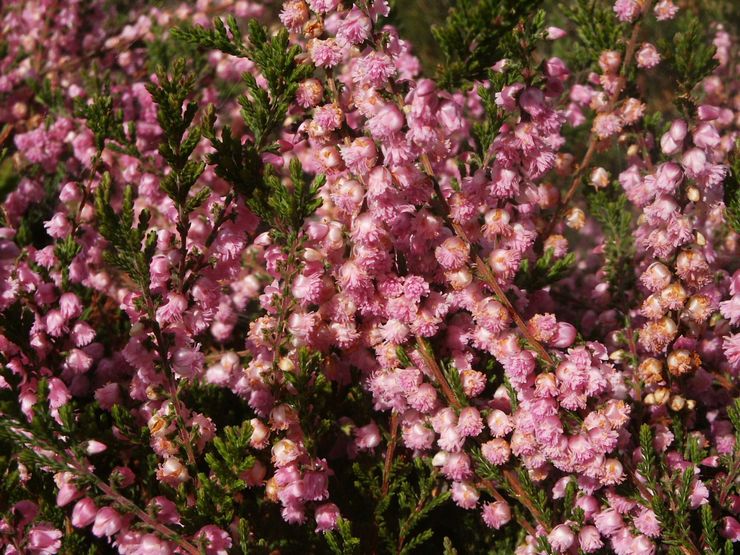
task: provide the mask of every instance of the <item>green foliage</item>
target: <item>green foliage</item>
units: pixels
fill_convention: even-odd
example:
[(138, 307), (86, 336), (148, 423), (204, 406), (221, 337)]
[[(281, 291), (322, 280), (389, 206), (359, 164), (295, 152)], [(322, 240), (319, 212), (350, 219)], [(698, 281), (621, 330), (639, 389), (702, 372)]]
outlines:
[(122, 144), (126, 143), (127, 139), (124, 131), (122, 110), (114, 108), (114, 101), (110, 91), (110, 84), (108, 80), (101, 81), (94, 77), (93, 82), (93, 90), (89, 101), (78, 100), (75, 105), (75, 111), (77, 116), (85, 119), (87, 126), (93, 134), (97, 153), (101, 153), (106, 145), (106, 140), (114, 140)]
[(507, 65), (502, 72), (488, 71), (488, 79), (490, 83), (488, 87), (480, 85), (477, 90), (482, 105), (485, 111), (486, 117), (480, 121), (474, 122), (472, 132), (478, 146), (479, 164), (483, 165), (482, 161), (488, 153), (495, 137), (498, 133), (501, 126), (505, 121), (508, 115), (506, 111), (495, 103), (495, 93), (500, 91), (506, 86), (513, 84), (521, 79), (521, 72), (514, 67)]
[(483, 479), (492, 481), (498, 484), (504, 485), (505, 483), (501, 469), (497, 466), (491, 463), (483, 456), (480, 448), (476, 446), (470, 449), (471, 457), (473, 461), (476, 474)]
[(248, 43), (244, 43), (236, 21), (231, 17), (227, 22), (228, 29), (221, 20), (215, 19), (213, 29), (186, 26), (175, 29), (172, 33), (175, 38), (194, 44), (201, 48), (216, 49), (235, 56), (246, 57), (254, 62), (267, 83), (267, 90), (261, 88), (252, 73), (244, 73), (243, 78), (247, 91), (239, 100), (242, 118), (251, 135), (252, 141), (241, 142), (240, 137), (234, 136), (229, 126), (224, 126), (219, 138), (216, 131), (216, 120), (213, 108), (209, 108), (204, 118), (203, 133), (211, 142), (215, 150), (208, 158), (209, 163), (215, 165), (217, 174), (231, 184), (237, 192), (250, 199), (254, 190), (263, 188), (263, 174), (262, 153), (278, 151), (278, 146), (273, 139), (274, 132), (284, 122), (288, 109), (294, 98), (299, 84), (312, 73), (313, 68), (310, 64), (299, 62), (300, 47), (290, 45), (287, 31), (283, 29), (273, 36), (269, 35), (267, 28), (252, 19), (248, 23)]
[(624, 48), (621, 38), (624, 34), (624, 25), (620, 24), (615, 15), (611, 3), (594, 0), (578, 0), (572, 5), (561, 5), (560, 10), (572, 24), (572, 32), (578, 40), (569, 42), (566, 49), (561, 53), (571, 69), (577, 71), (589, 68), (596, 69), (599, 56), (605, 51)]
[(209, 29), (199, 25), (193, 26), (186, 23), (171, 30), (172, 37), (178, 40), (195, 45), (201, 48), (219, 50), (230, 55), (240, 57), (247, 57), (247, 49), (243, 43), (241, 32), (234, 16), (229, 16), (225, 22), (217, 17), (213, 21), (213, 28)]
[(446, 555), (458, 555), (458, 552), (454, 547), (449, 537), (445, 537), (444, 539), (443, 546), (444, 550), (443, 554)]
[(592, 216), (600, 223), (604, 237), (604, 255), (605, 259), (604, 270), (610, 286), (613, 305), (617, 307), (622, 306), (635, 279), (632, 258), (634, 254), (634, 241), (631, 231), (633, 217), (628, 199), (621, 193), (615, 193), (613, 189), (607, 189), (593, 192), (587, 196), (588, 208)]
[(532, 12), (538, 3), (526, 0), (458, 0), (450, 11), (444, 22), (431, 28), (433, 35), (443, 55), (444, 60), (437, 70), (437, 78), (441, 86), (450, 89), (483, 78), (487, 69), (497, 61), (505, 57), (503, 48), (506, 44), (506, 39), (526, 15)]
[[(9, 193), (15, 189), (20, 180), (20, 176), (15, 170), (12, 159), (9, 155), (8, 148), (0, 149), (0, 202), (3, 202)], [(0, 132), (0, 137), (5, 132), (9, 124), (7, 124)], [(0, 223), (4, 221), (4, 217), (0, 211)]]
[(657, 477), (660, 470), (656, 452), (653, 443), (653, 434), (648, 424), (642, 424), (639, 431), (639, 440), (642, 457), (642, 460), (638, 463), (637, 468), (641, 476), (645, 478), (648, 488), (654, 491), (657, 489)]
[[(22, 303), (20, 300), (15, 302), (3, 311), (0, 321), (0, 329), (7, 339), (20, 347), (23, 351), (32, 353), (29, 343), (29, 334), (34, 322), (34, 315), (25, 303)], [(11, 408), (0, 405), (3, 414)], [(10, 406), (17, 404), (17, 400), (11, 399)]]
[[(385, 553), (406, 554), (421, 552), (419, 548), (431, 540), (434, 535), (434, 529), (422, 526), (423, 522), (435, 511), (441, 508), (450, 498), (450, 491), (439, 491), (439, 480), (436, 472), (427, 460), (415, 458), (410, 462), (403, 457), (396, 457), (390, 469), (390, 474), (386, 477), (387, 489), (383, 489), (384, 468), (382, 462), (366, 467), (356, 462), (350, 470), (355, 482), (355, 495), (360, 494), (358, 501), (362, 503), (363, 512), (367, 510), (368, 505), (372, 507), (372, 513), (365, 516), (363, 521), (372, 524), (372, 529), (365, 531), (379, 544), (377, 551)], [(356, 524), (360, 522), (360, 517), (354, 519)]]
[(554, 249), (550, 248), (545, 251), (544, 255), (537, 260), (532, 267), (528, 259), (524, 259), (521, 263), (519, 271), (515, 279), (517, 286), (530, 291), (543, 288), (568, 276), (573, 269), (576, 261), (575, 253), (569, 253), (564, 257), (554, 260)]
[(42, 200), (31, 205), (19, 222), (16, 233), (15, 242), (20, 248), (31, 245), (39, 249), (43, 248), (51, 243), (51, 239), (44, 226), (44, 222), (49, 220), (53, 216), (58, 199), (59, 189), (66, 175), (64, 165), (60, 164), (52, 175), (39, 176), (40, 171), (39, 167), (24, 168), (24, 173), (30, 177), (39, 178), (43, 184), (44, 195)]
[(288, 188), (270, 166), (266, 166), (264, 178), (264, 188), (256, 190), (252, 198), (248, 199), (248, 206), (269, 225), (273, 234), (284, 238), (292, 234), (297, 234), (306, 218), (312, 214), (320, 206), (322, 201), (318, 196), (319, 189), (324, 185), (325, 177), (319, 174), (310, 185), (298, 159), (294, 158), (290, 163), (290, 174), (292, 187)]
[(468, 406), (469, 404), (467, 397), (464, 391), (462, 379), (459, 371), (451, 360), (446, 363), (443, 362), (440, 366), (446, 380), (456, 399), (461, 406)]
[(248, 95), (240, 99), (243, 119), (252, 133), (256, 147), (261, 149), (268, 145), (269, 136), (274, 128), (283, 122), (301, 81), (310, 76), (314, 67), (308, 63), (299, 63), (298, 56), (302, 49), (296, 45), (290, 46), (288, 32), (283, 28), (275, 36), (269, 36), (267, 28), (251, 19), (248, 24), (249, 46), (246, 51), (247, 57), (255, 63), (268, 84), (268, 90), (261, 88), (252, 73), (245, 73), (243, 77), (246, 83)]
[(242, 474), (253, 467), (255, 459), (247, 454), (249, 443), (252, 433), (252, 427), (246, 419), (241, 426), (229, 426), (223, 429), (222, 434), (213, 438), (213, 446), (215, 451), (206, 453), (205, 458), (209, 466), (217, 478), (221, 486), (230, 494), (245, 488), (246, 484), (241, 478)]
[(726, 207), (725, 217), (730, 228), (736, 233), (740, 233), (740, 140), (736, 140), (735, 147), (730, 159), (730, 173), (724, 183), (724, 199)]
[(195, 83), (195, 75), (185, 72), (185, 60), (179, 59), (173, 63), (171, 77), (162, 68), (158, 73), (158, 82), (148, 84), (147, 88), (157, 106), (157, 120), (164, 133), (164, 137), (159, 147), (160, 153), (172, 170), (162, 178), (160, 186), (173, 201), (178, 208), (180, 219), (179, 225), (186, 225), (187, 215), (199, 207), (207, 198), (210, 192), (206, 187), (189, 197), (191, 190), (205, 169), (205, 163), (190, 159), (202, 136), (201, 128), (192, 124), (198, 109), (197, 103), (187, 101), (193, 94)]
[(328, 545), (334, 555), (351, 555), (359, 552), (361, 545), (360, 540), (352, 535), (351, 524), (347, 519), (341, 518), (337, 520), (337, 532), (329, 531), (325, 533), (325, 538)]
[(207, 68), (207, 58), (194, 43), (176, 39), (169, 34), (169, 29), (153, 24), (151, 31), (153, 38), (146, 45), (146, 62), (148, 71), (151, 75), (163, 68), (167, 71), (171, 71), (175, 62), (181, 58), (187, 59), (194, 72), (199, 74)]
[(122, 207), (120, 215), (115, 213), (111, 205), (111, 184), (110, 175), (106, 173), (96, 191), (95, 202), (96, 216), (98, 220), (98, 228), (102, 236), (110, 242), (112, 248), (107, 249), (104, 254), (106, 261), (117, 268), (128, 274), (141, 290), (147, 291), (150, 279), (149, 266), (154, 254), (156, 246), (156, 232), (152, 230), (147, 231), (150, 215), (146, 209), (140, 212), (137, 225), (134, 227), (134, 194), (132, 186), (127, 186), (124, 191)]
[(679, 20), (679, 30), (672, 38), (670, 42), (664, 42), (661, 49), (666, 55), (666, 60), (675, 74), (676, 104), (687, 116), (695, 102), (691, 95), (693, 88), (717, 67), (718, 61), (714, 58), (715, 48), (711, 43), (708, 29), (702, 24), (698, 18), (689, 12), (685, 12)]
[(706, 555), (721, 555), (719, 540), (716, 529), (716, 524), (711, 506), (709, 504), (701, 505), (701, 517), (703, 536), (703, 541)]

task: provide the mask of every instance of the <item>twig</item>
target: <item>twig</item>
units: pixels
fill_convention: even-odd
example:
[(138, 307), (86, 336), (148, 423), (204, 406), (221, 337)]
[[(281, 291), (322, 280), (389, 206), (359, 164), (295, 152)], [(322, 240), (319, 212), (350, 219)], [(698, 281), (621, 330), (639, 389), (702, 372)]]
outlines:
[[(577, 166), (566, 194), (559, 203), (542, 236), (546, 239), (551, 233), (563, 212), (570, 202), (577, 191), (581, 176), (589, 166), (595, 153), (598, 142), (598, 138), (592, 129), (590, 136), (588, 148), (581, 161)], [(622, 86), (624, 83), (624, 76), (631, 62), (635, 52), (642, 23), (647, 15), (643, 15), (643, 17), (633, 28), (625, 53), (625, 57), (620, 72), (620, 84), (610, 97), (605, 112), (611, 112), (614, 108), (622, 91)], [(643, 14), (648, 14), (652, 4), (652, 0), (647, 0), (643, 8)]]
[(393, 411), (390, 422), (391, 434), (387, 447), (385, 458), (382, 488), (382, 495), (386, 496), (388, 492), (391, 469), (393, 461), (395, 449), (397, 444), (399, 423), (398, 414)]
[(447, 400), (450, 405), (459, 410), (461, 408), (461, 404), (452, 390), (436, 360), (431, 347), (427, 341), (421, 337), (416, 338), (422, 357), (433, 374)]
[[(476, 254), (475, 259), (476, 267), (481, 278), (491, 289), (510, 314), (516, 325), (529, 344), (536, 350), (539, 355), (548, 365), (553, 366), (555, 362), (540, 342), (534, 337), (521, 316), (503, 291), (490, 267), (480, 256)], [(444, 211), (443, 217), (447, 225), (451, 227), (457, 236), (466, 243), (472, 251), (473, 247), (463, 227), (449, 218), (450, 211), (449, 206), (434, 175), (430, 160), (424, 152), (420, 157), (424, 170), (433, 182), (435, 191)]]

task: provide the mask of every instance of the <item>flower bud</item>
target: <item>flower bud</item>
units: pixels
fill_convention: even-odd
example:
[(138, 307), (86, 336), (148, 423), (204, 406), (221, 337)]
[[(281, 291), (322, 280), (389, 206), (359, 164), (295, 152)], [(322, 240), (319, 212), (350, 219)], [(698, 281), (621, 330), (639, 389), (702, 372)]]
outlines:
[(698, 355), (685, 349), (671, 351), (667, 358), (667, 364), (670, 374), (677, 377), (695, 370), (701, 362)]
[(591, 173), (590, 177), (590, 181), (591, 185), (597, 189), (601, 189), (606, 188), (609, 184), (610, 176), (609, 172), (602, 167), (596, 167)]
[(686, 405), (686, 401), (681, 395), (676, 395), (671, 398), (669, 404), (670, 409), (676, 412), (681, 411)]
[(157, 472), (157, 477), (162, 481), (172, 484), (178, 484), (186, 482), (190, 477), (187, 469), (177, 457), (170, 457), (161, 465)]
[(300, 456), (300, 449), (294, 442), (288, 439), (282, 439), (273, 445), (272, 452), (272, 458), (273, 462), (277, 467), (281, 467), (285, 466), (296, 459)]
[(565, 524), (561, 524), (552, 529), (547, 539), (551, 546), (556, 552), (561, 553), (569, 550), (575, 541), (576, 538), (574, 533), (569, 526)]
[(487, 526), (494, 529), (499, 529), (511, 520), (511, 509), (507, 502), (503, 501), (497, 501), (497, 502), (485, 504), (483, 510), (483, 519)]
[(585, 215), (584, 211), (579, 208), (571, 208), (566, 212), (565, 217), (565, 222), (568, 227), (575, 230), (580, 230), (585, 224)]
[(93, 500), (87, 497), (78, 500), (72, 511), (71, 522), (74, 527), (83, 528), (91, 524), (95, 519), (97, 513), (97, 509)]
[(92, 532), (95, 536), (99, 537), (106, 536), (110, 537), (120, 530), (122, 523), (121, 515), (114, 509), (110, 507), (102, 507), (97, 513), (95, 517)]
[(252, 433), (249, 441), (251, 446), (256, 449), (261, 449), (265, 447), (270, 434), (270, 430), (262, 421), (257, 418), (253, 418), (250, 422), (252, 429)]
[(663, 381), (663, 377), (662, 373), (663, 363), (659, 360), (650, 356), (640, 364), (638, 368), (638, 375), (641, 380), (647, 384), (655, 384)]

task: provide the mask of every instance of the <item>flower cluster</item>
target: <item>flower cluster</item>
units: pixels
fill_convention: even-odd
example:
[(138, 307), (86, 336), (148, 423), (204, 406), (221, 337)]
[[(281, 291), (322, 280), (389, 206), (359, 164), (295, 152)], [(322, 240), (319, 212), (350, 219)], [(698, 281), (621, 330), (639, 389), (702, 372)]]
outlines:
[[(273, 552), (409, 552), (425, 543), (445, 552), (588, 553), (730, 553), (740, 537), (740, 407), (737, 378), (740, 371), (740, 93), (736, 38), (723, 22), (704, 22), (669, 0), (572, 2), (556, 22), (525, 2), (460, 0), (437, 37), (441, 78), (435, 79), (394, 21), (386, 0), (287, 0), (278, 7), (248, 1), (202, 0), (193, 6), (141, 7), (117, 14), (99, 0), (9, 2), (0, 9), (0, 437), (0, 546), (6, 554), (117, 551), (123, 555)], [(448, 29), (454, 29), (473, 57), (457, 61)]]

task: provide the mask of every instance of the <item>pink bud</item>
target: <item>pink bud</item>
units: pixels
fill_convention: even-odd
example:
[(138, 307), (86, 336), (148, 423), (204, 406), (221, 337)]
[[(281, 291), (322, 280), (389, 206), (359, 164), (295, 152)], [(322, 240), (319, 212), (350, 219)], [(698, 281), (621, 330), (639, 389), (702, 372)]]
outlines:
[(98, 511), (95, 517), (92, 532), (95, 536), (99, 537), (106, 536), (110, 537), (120, 530), (122, 523), (121, 515), (114, 509), (110, 507), (104, 507)]
[(97, 454), (103, 452), (107, 449), (106, 445), (96, 440), (91, 440), (87, 442), (87, 447), (86, 451), (88, 455), (92, 455)]
[(567, 31), (557, 27), (551, 26), (546, 29), (547, 33), (547, 40), (557, 40), (567, 35)]
[(55, 528), (50, 523), (39, 523), (32, 528), (28, 533), (27, 540), (27, 546), (29, 553), (43, 555), (51, 555), (57, 553), (61, 546), (61, 542), (62, 532)]
[(698, 117), (701, 121), (709, 121), (717, 119), (720, 115), (720, 111), (718, 107), (710, 105), (704, 104), (699, 106), (697, 111)]
[(559, 322), (556, 327), (555, 333), (553, 337), (550, 341), (550, 343), (553, 347), (560, 348), (566, 348), (571, 346), (575, 340), (577, 333), (577, 331), (575, 327), (568, 323), (563, 322)]
[(594, 526), (587, 525), (580, 530), (578, 538), (580, 548), (586, 553), (591, 553), (596, 551), (602, 547), (603, 545), (599, 532)]
[(548, 536), (548, 541), (555, 551), (561, 553), (567, 551), (572, 546), (575, 541), (575, 535), (569, 526), (564, 524), (560, 524), (553, 529)]
[(494, 529), (498, 529), (500, 528), (511, 520), (511, 510), (509, 505), (504, 501), (497, 501), (497, 502), (485, 504), (483, 508), (483, 519), (487, 526)]
[(97, 509), (93, 500), (87, 497), (78, 500), (73, 509), (71, 520), (73, 526), (80, 528), (88, 526), (95, 520)]
[(317, 525), (316, 532), (322, 532), (335, 529), (337, 522), (340, 517), (339, 507), (333, 503), (327, 503), (317, 507), (315, 513), (315, 517)]

